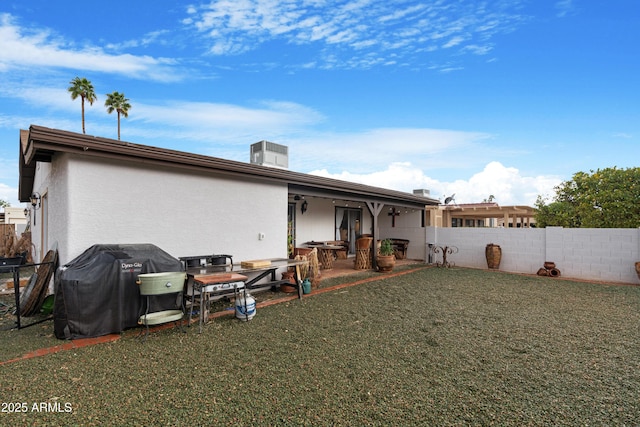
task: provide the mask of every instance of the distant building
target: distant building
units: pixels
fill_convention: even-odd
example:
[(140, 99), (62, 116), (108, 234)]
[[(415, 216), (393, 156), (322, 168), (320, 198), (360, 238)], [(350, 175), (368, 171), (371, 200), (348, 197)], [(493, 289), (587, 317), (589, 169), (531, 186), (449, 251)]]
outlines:
[(27, 222), (27, 218), (25, 215), (25, 209), (22, 207), (5, 207), (1, 213), (0, 211), (0, 224), (12, 225), (15, 232), (19, 235), (26, 230)]
[(509, 227), (524, 228), (535, 227), (535, 209), (531, 207), (522, 205), (512, 206), (500, 206), (496, 203), (472, 203), (468, 204), (462, 204), (431, 206), (427, 208), (430, 213), (430, 224), (439, 227)]

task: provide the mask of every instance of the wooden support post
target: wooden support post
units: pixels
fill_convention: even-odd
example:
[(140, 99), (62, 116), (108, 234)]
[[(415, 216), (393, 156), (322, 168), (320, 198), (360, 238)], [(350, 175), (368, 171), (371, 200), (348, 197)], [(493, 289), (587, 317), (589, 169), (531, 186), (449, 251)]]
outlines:
[(373, 236), (372, 249), (372, 267), (377, 270), (377, 252), (378, 230), (378, 217), (384, 206), (384, 203), (378, 202), (367, 202), (367, 206), (372, 215), (373, 219), (373, 228), (372, 232)]

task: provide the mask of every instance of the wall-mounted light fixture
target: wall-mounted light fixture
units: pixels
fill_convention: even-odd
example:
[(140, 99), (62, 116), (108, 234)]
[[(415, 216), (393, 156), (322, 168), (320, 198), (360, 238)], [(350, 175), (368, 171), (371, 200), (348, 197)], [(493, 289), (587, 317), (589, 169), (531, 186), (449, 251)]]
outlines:
[(301, 205), (301, 213), (303, 214), (307, 211), (308, 207), (308, 203), (305, 199)]
[(30, 197), (30, 202), (34, 210), (36, 210), (40, 208), (41, 204), (41, 196), (39, 193), (35, 192)]
[(30, 197), (30, 202), (34, 213), (33, 215), (34, 225), (36, 225), (36, 218), (35, 211), (41, 208), (41, 196), (38, 192), (34, 192)]

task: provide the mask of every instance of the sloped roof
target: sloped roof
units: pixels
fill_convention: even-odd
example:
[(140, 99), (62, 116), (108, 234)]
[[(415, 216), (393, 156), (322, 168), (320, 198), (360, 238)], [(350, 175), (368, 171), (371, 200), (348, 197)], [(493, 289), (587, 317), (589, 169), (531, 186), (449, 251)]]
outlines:
[(408, 193), (307, 174), (191, 153), (155, 147), (32, 125), (28, 131), (20, 130), (20, 169), (19, 198), (21, 202), (27, 202), (33, 190), (36, 162), (50, 162), (56, 153), (74, 153), (78, 155), (100, 157), (151, 164), (167, 165), (172, 167), (257, 180), (286, 183), (290, 192), (327, 197), (343, 198), (358, 201), (375, 201), (393, 205), (422, 208), (426, 205), (438, 205), (437, 200), (415, 195)]

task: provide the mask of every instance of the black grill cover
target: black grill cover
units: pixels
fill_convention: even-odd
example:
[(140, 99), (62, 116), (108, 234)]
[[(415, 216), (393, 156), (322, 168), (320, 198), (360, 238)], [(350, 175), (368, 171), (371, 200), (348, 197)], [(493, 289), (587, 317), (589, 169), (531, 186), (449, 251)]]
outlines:
[[(141, 297), (136, 283), (139, 274), (148, 273), (183, 271), (181, 262), (152, 244), (99, 244), (91, 247), (75, 259), (58, 269), (55, 279), (54, 330), (56, 337), (60, 339), (73, 339), (94, 337), (120, 332), (125, 329), (137, 326), (139, 317), (143, 314), (146, 306), (146, 298)], [(177, 300), (176, 295), (168, 294), (151, 298), (150, 312), (176, 308)]]

